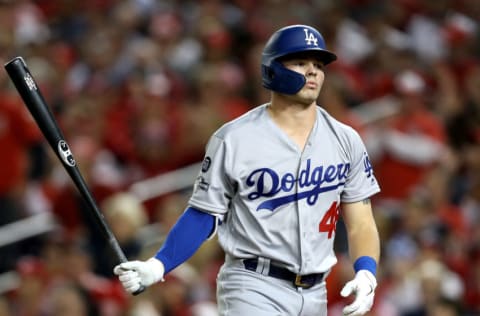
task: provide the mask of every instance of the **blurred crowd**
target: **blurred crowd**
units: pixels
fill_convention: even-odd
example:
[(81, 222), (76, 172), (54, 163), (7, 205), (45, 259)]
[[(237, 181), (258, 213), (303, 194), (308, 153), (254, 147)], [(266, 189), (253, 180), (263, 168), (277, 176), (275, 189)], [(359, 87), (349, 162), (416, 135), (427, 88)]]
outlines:
[[(264, 43), (274, 30), (289, 24), (309, 24), (321, 30), (328, 47), (340, 58), (326, 69), (326, 81), (318, 103), (336, 118), (354, 127), (363, 137), (382, 191), (372, 199), (382, 242), (382, 257), (378, 274), (379, 286), (371, 316), (429, 316), (480, 315), (480, 3), (476, 0), (298, 0), (229, 0), (167, 1), (155, 0), (4, 0), (0, 2), (0, 59), (5, 63), (15, 56), (23, 56), (64, 132), (83, 175), (128, 259), (145, 259), (153, 255), (187, 203), (190, 188), (142, 201), (128, 190), (132, 184), (202, 160), (204, 147), (211, 133), (223, 123), (268, 100), (270, 93), (261, 87), (260, 56)], [(215, 277), (224, 256), (215, 241), (206, 242), (188, 262), (171, 272), (164, 281), (138, 296), (127, 296), (111, 272), (116, 260), (73, 185), (26, 110), (4, 71), (0, 71), (0, 231), (2, 226), (38, 214), (50, 213), (59, 225), (53, 231), (0, 247), (0, 274), (15, 271), (18, 278), (15, 286), (0, 293), (0, 316), (88, 315), (215, 316)], [(342, 221), (337, 224), (337, 253), (339, 261), (328, 277), (329, 315), (339, 315), (346, 301), (339, 296), (340, 288), (353, 275)]]

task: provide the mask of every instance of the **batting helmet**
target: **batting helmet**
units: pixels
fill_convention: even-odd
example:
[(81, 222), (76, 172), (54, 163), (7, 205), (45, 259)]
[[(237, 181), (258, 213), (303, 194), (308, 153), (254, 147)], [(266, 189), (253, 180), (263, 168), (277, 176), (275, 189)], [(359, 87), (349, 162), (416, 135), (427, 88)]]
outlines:
[(262, 83), (265, 88), (285, 94), (296, 94), (304, 85), (306, 81), (304, 76), (285, 67), (277, 59), (296, 53), (303, 52), (312, 52), (326, 65), (337, 59), (336, 55), (326, 49), (323, 37), (317, 29), (306, 25), (292, 25), (280, 29), (273, 34), (268, 41), (263, 50), (261, 63), (262, 73)]

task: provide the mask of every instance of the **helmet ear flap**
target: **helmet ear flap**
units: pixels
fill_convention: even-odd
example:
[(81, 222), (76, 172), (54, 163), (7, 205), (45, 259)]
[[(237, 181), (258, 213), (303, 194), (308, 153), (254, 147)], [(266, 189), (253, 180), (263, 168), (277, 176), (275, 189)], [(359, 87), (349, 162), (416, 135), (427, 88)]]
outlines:
[(304, 85), (306, 81), (304, 76), (296, 72), (284, 67), (280, 62), (276, 61), (272, 61), (270, 66), (262, 65), (262, 83), (264, 87), (268, 89), (286, 94), (296, 94)]
[(269, 67), (262, 65), (262, 74), (266, 79), (273, 80), (275, 79), (275, 73), (273, 69)]

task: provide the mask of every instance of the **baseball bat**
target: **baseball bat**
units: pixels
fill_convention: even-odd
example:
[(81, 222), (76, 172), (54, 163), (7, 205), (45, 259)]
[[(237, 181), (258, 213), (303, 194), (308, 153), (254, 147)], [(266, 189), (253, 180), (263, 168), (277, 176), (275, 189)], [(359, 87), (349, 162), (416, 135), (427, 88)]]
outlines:
[[(25, 104), (44, 136), (69, 175), (82, 197), (85, 201), (93, 215), (94, 220), (98, 224), (103, 236), (110, 246), (119, 263), (127, 262), (127, 259), (114, 235), (106, 221), (77, 166), (75, 159), (58, 125), (30, 71), (22, 57), (16, 57), (7, 62), (4, 66), (10, 78)], [(137, 295), (144, 291), (145, 287), (143, 286), (133, 294)]]

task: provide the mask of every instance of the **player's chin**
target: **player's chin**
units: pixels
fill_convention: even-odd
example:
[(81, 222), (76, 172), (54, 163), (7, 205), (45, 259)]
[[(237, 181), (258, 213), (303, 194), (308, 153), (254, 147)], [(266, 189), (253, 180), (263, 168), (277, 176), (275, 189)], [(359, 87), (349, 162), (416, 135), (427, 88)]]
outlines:
[(306, 105), (310, 105), (313, 103), (315, 103), (319, 96), (319, 93), (315, 91), (301, 91), (298, 96), (299, 101), (304, 104)]

